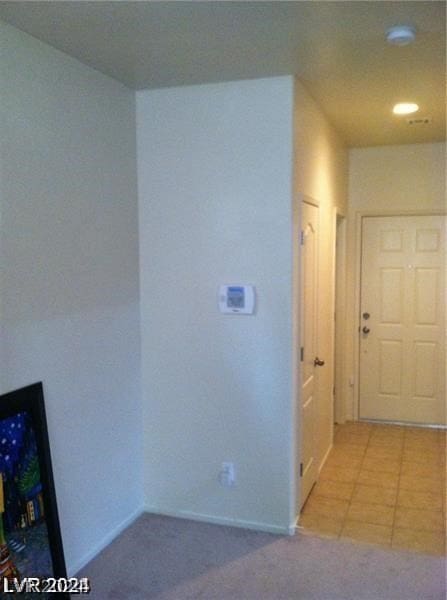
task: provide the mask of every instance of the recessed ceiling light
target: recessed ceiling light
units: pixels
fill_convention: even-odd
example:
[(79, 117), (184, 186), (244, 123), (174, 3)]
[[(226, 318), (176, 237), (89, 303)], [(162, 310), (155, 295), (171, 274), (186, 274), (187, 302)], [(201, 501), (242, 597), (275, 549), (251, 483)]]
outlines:
[(417, 104), (413, 103), (397, 103), (393, 108), (393, 113), (397, 115), (404, 115), (411, 114), (418, 111), (419, 110), (419, 106)]
[(393, 45), (402, 46), (407, 45), (411, 43), (415, 40), (415, 29), (410, 26), (395, 26), (387, 30), (386, 35), (387, 42)]

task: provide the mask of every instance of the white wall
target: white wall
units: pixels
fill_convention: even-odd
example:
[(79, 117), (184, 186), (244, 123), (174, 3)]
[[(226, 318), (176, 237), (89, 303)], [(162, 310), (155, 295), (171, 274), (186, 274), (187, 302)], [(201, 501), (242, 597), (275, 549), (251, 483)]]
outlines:
[(73, 572), (107, 542), (142, 505), (139, 366), (138, 247), (134, 94), (123, 86), (3, 23), (0, 27), (1, 46), (1, 96), (1, 267), (2, 335), (1, 390), (5, 392), (41, 379), (44, 385), (54, 473), (68, 571)]
[(349, 155), (349, 211), (371, 210), (375, 211), (384, 210), (410, 211), (439, 210), (446, 209), (445, 181), (446, 151), (445, 143), (433, 143), (396, 146), (387, 146), (351, 149)]
[[(294, 175), (295, 222), (298, 229), (299, 213), (299, 203), (304, 195), (319, 204), (318, 307), (317, 338), (318, 356), (325, 360), (325, 366), (316, 372), (318, 404), (317, 433), (318, 440), (317, 457), (320, 468), (332, 444), (334, 415), (333, 396), (334, 374), (334, 282), (335, 214), (346, 215), (348, 188), (348, 151), (343, 141), (300, 81), (296, 80), (294, 93), (294, 140), (295, 144)], [(294, 283), (295, 307), (299, 305), (298, 277), (296, 275)], [(298, 244), (294, 244), (295, 275), (298, 271)], [(299, 347), (299, 333), (295, 319), (295, 348)], [(293, 364), (299, 365), (297, 357)]]
[[(291, 416), (291, 210), (293, 78), (286, 77), (140, 92), (137, 96), (137, 128), (140, 210), (140, 253), (143, 393), (145, 410), (145, 491), (148, 510), (286, 532), (290, 522)], [(220, 315), (217, 308), (218, 284), (234, 282), (255, 284), (259, 303), (255, 316)], [(234, 461), (237, 472), (237, 486), (231, 490), (220, 486), (217, 477), (222, 461)]]
[[(347, 321), (346, 372), (346, 417), (350, 419), (356, 416), (358, 397), (358, 382), (355, 356), (357, 351), (357, 327), (359, 272), (359, 219), (361, 214), (391, 214), (447, 212), (446, 189), (446, 143), (434, 143), (397, 146), (389, 146), (351, 149), (349, 155), (349, 191), (347, 268), (348, 274), (347, 297), (348, 306), (347, 311), (351, 318)], [(354, 379), (354, 387), (348, 386), (349, 377)]]

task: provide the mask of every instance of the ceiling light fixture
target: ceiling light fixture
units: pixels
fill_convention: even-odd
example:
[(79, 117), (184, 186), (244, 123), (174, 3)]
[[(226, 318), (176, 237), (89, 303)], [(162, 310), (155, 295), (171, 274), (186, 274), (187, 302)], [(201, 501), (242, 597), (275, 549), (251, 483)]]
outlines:
[(413, 103), (397, 103), (393, 108), (393, 113), (397, 115), (404, 115), (411, 114), (418, 111), (419, 110), (419, 106), (417, 104)]
[(410, 26), (394, 26), (387, 30), (386, 35), (386, 39), (390, 44), (398, 46), (403, 46), (407, 45), (411, 43), (415, 40), (415, 29)]

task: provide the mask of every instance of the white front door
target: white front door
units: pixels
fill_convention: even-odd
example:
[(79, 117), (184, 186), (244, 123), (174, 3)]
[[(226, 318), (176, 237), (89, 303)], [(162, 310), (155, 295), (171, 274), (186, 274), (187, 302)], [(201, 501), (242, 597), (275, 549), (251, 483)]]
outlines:
[(316, 333), (317, 333), (318, 269), (318, 207), (303, 201), (302, 209), (301, 230), (301, 268), (300, 295), (301, 301), (300, 320), (301, 342), (300, 354), (301, 376), (300, 402), (301, 424), (301, 457), (300, 472), (301, 478), (300, 507), (302, 507), (317, 477), (317, 459), (316, 455), (317, 447), (316, 441), (317, 437), (316, 425), (317, 419), (317, 401), (316, 394), (315, 361), (317, 344)]
[(361, 308), (360, 313), (360, 395), (359, 418), (441, 425), (446, 423), (445, 368), (445, 242), (446, 218), (441, 216), (410, 216), (406, 217), (364, 217), (362, 227)]

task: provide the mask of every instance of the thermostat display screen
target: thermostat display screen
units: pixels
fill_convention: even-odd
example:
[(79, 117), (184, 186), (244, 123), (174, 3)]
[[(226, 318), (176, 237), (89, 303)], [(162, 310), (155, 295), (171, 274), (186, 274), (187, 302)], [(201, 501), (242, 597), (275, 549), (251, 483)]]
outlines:
[(243, 309), (245, 304), (244, 297), (244, 287), (228, 287), (227, 300), (227, 306), (230, 308), (236, 308)]
[(248, 285), (230, 284), (232, 285), (221, 285), (219, 289), (219, 309), (221, 313), (234, 314), (254, 314), (255, 295), (254, 286)]

